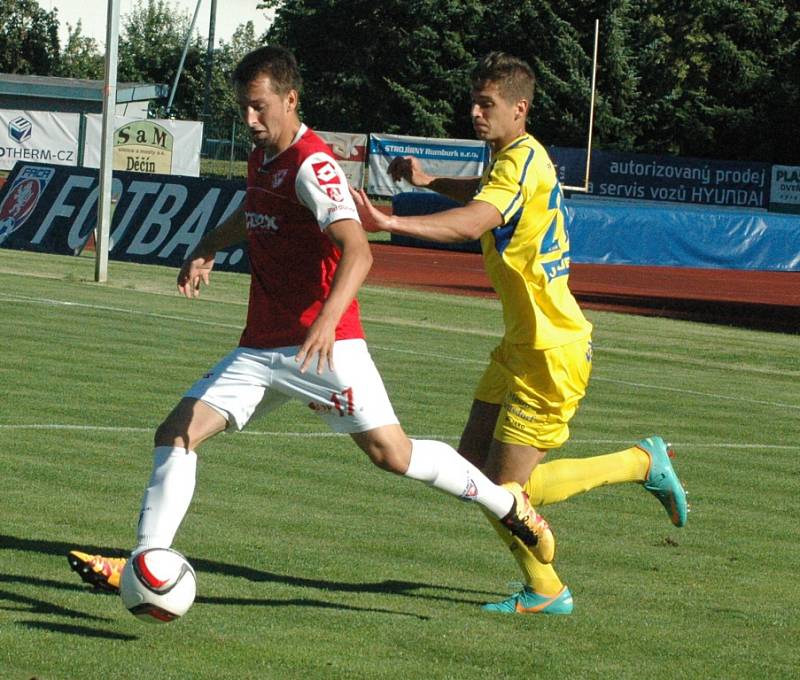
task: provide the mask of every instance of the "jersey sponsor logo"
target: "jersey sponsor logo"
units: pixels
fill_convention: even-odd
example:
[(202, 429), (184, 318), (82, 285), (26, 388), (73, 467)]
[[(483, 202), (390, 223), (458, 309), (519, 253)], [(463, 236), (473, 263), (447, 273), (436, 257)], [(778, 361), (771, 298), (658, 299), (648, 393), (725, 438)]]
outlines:
[(45, 188), (55, 173), (55, 169), (47, 168), (24, 167), (19, 174), (0, 205), (0, 243), (23, 225), (30, 216), (37, 204)]
[(312, 163), (312, 168), (317, 179), (320, 185), (333, 184), (340, 184), (340, 178), (332, 161), (323, 161), (316, 163)]
[(274, 173), (274, 174), (271, 178), (271, 186), (273, 189), (277, 188), (282, 184), (286, 177), (289, 169), (280, 169)]
[(341, 189), (338, 185), (331, 185), (325, 187), (326, 193), (333, 201), (337, 202), (341, 202), (345, 199)]
[(258, 231), (270, 233), (274, 233), (279, 230), (279, 226), (277, 220), (274, 216), (267, 215), (260, 213), (250, 212), (246, 212), (246, 226), (249, 231)]
[(569, 274), (570, 266), (570, 252), (566, 250), (559, 259), (552, 262), (544, 263), (542, 266), (547, 277), (548, 283), (557, 277), (566, 276)]

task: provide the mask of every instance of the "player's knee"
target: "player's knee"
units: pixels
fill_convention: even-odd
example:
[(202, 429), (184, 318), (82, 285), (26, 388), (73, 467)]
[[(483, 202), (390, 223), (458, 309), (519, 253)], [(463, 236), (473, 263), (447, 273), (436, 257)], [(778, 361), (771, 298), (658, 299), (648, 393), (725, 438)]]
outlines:
[(351, 434), (352, 439), (367, 455), (376, 467), (398, 475), (404, 475), (407, 471), (411, 455), (412, 443), (398, 423), (381, 427), (365, 432)]
[(188, 428), (183, 428), (179, 427), (175, 420), (168, 417), (157, 428), (154, 435), (154, 447), (167, 446), (191, 449), (195, 446), (189, 435)]
[(360, 440), (356, 439), (358, 444), (371, 460), (373, 464), (383, 470), (399, 475), (404, 475), (408, 467), (409, 457), (407, 452), (402, 451), (398, 446), (394, 445), (390, 442), (374, 438)]

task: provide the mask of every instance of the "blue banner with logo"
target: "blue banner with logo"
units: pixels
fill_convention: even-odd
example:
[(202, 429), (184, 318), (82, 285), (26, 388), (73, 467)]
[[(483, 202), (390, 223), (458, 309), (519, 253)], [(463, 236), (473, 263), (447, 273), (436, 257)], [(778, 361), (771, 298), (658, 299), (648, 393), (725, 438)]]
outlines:
[[(205, 232), (215, 227), (241, 204), (246, 191), (242, 182), (126, 172), (115, 172), (112, 185), (113, 207), (109, 253), (110, 259), (175, 266), (180, 266), (187, 254), (193, 250)], [(17, 163), (0, 193), (0, 247), (66, 254), (79, 253), (96, 226), (98, 193), (98, 170), (34, 163)], [(216, 268), (246, 271), (249, 266), (243, 245), (219, 253), (214, 264)]]
[[(769, 203), (770, 191), (771, 167), (768, 163), (724, 161), (655, 155), (593, 151), (591, 159), (589, 195), (613, 199), (631, 199), (743, 208), (767, 209)], [(570, 186), (583, 186), (586, 160), (586, 149), (551, 147), (549, 151), (558, 169), (561, 183)]]

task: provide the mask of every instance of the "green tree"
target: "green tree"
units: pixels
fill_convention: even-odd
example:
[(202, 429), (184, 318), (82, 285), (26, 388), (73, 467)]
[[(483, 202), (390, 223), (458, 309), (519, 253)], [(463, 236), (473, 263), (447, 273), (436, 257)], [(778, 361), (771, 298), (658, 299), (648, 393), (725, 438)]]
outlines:
[(291, 48), (298, 57), (305, 82), (306, 94), (302, 100), (304, 117), (314, 126), (321, 129), (407, 133), (436, 136), (444, 136), (464, 131), (453, 121), (467, 117), (468, 77), (475, 60), (466, 43), (468, 36), (476, 36), (484, 14), (484, 4), (475, 0), (386, 0), (378, 4), (371, 0), (288, 0), (265, 4), (277, 8), (276, 18), (267, 36), (268, 40)]
[(35, 0), (1, 0), (0, 5), (0, 72), (19, 74), (52, 75), (57, 68), (59, 51), (58, 29), (59, 25), (56, 10), (49, 11), (43, 10)]
[[(178, 68), (191, 18), (164, 0), (138, 0), (133, 10), (122, 18), (119, 43), (118, 78), (121, 82), (165, 83), (171, 88)], [(197, 119), (203, 107), (205, 72), (205, 56), (202, 39), (196, 32), (191, 39), (173, 103), (173, 112), (178, 118)]]
[(562, 9), (557, 2), (520, 2), (516, 0), (498, 0), (484, 3), (485, 13), (477, 35), (469, 44), (470, 52), (478, 57), (492, 50), (503, 50), (526, 60), (536, 72), (537, 84), (531, 114), (531, 129), (545, 143), (577, 146), (585, 144), (590, 96), (591, 54), (582, 35), (561, 14)]
[(90, 79), (98, 80), (104, 78), (104, 57), (99, 51), (98, 45), (96, 40), (82, 34), (82, 25), (79, 20), (76, 26), (68, 25), (68, 38), (61, 52), (56, 74), (63, 77)]
[(213, 69), (209, 95), (209, 109), (212, 115), (204, 121), (206, 137), (225, 138), (230, 136), (233, 121), (238, 121), (240, 117), (239, 108), (230, 81), (230, 76), (237, 63), (245, 54), (259, 46), (261, 42), (256, 36), (253, 22), (249, 21), (238, 26), (229, 42), (222, 40), (219, 48), (214, 51)]

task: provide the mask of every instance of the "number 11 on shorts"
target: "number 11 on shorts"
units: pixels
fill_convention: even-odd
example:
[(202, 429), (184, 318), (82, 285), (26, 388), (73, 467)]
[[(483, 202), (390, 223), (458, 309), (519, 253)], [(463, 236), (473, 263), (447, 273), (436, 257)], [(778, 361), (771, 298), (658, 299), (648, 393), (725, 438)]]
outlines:
[(337, 393), (335, 392), (331, 394), (331, 401), (338, 412), (340, 416), (354, 415), (354, 408), (353, 391), (351, 387), (343, 389), (341, 393)]

